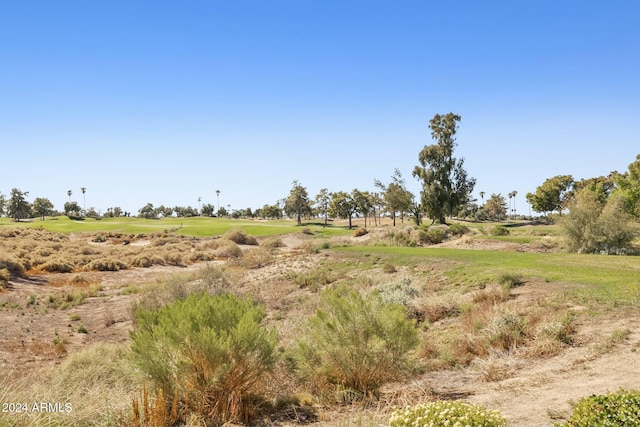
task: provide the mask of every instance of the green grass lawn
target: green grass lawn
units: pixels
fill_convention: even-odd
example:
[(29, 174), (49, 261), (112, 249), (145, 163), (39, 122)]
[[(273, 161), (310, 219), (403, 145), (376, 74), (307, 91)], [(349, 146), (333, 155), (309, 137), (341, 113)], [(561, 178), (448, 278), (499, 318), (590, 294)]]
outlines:
[(329, 236), (349, 234), (353, 232), (342, 227), (329, 225), (326, 229), (319, 223), (303, 223), (300, 227), (292, 220), (276, 220), (272, 221), (250, 220), (239, 220), (223, 218), (194, 217), (188, 218), (175, 218), (147, 219), (134, 217), (106, 218), (99, 220), (88, 218), (81, 220), (72, 220), (65, 216), (58, 217), (47, 217), (44, 222), (37, 219), (21, 222), (15, 222), (9, 218), (0, 218), (0, 228), (9, 227), (20, 227), (43, 228), (52, 232), (71, 233), (108, 231), (131, 234), (161, 232), (171, 230), (177, 234), (202, 237), (220, 235), (230, 229), (239, 228), (252, 235), (257, 236), (277, 235), (302, 231), (305, 227), (312, 231), (314, 235)]
[(556, 253), (533, 253), (435, 248), (375, 247), (370, 246), (362, 247), (351, 247), (337, 248), (344, 251), (387, 254), (396, 259), (398, 263), (409, 265), (419, 263), (427, 263), (431, 260), (448, 260), (454, 262), (447, 273), (453, 281), (461, 285), (475, 285), (494, 282), (499, 275), (506, 273), (521, 274), (525, 279), (538, 278), (550, 283), (550, 291), (553, 291), (553, 283), (565, 283), (577, 285), (571, 290), (574, 295), (586, 302), (597, 302), (616, 305), (621, 304), (640, 305), (640, 257), (626, 256), (614, 256)]

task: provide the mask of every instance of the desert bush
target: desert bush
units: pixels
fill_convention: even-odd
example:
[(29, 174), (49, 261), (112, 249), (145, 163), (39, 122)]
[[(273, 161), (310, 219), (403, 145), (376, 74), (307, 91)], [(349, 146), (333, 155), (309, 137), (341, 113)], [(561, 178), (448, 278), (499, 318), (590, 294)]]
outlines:
[(487, 328), (488, 340), (491, 345), (502, 350), (511, 350), (524, 343), (526, 338), (526, 323), (524, 318), (513, 312), (506, 312), (497, 314), (490, 323)]
[(449, 233), (455, 236), (460, 236), (468, 233), (470, 228), (463, 224), (457, 223), (453, 223), (449, 225)]
[(299, 273), (291, 272), (287, 274), (287, 277), (293, 281), (297, 285), (301, 288), (307, 288), (314, 291), (318, 290), (321, 286), (327, 285), (334, 282), (340, 278), (340, 275), (326, 268), (319, 268), (305, 273)]
[(264, 248), (253, 248), (246, 251), (240, 256), (229, 260), (230, 265), (253, 269), (264, 267), (272, 262), (274, 258), (272, 251)]
[(609, 392), (603, 395), (594, 395), (581, 399), (575, 406), (571, 415), (565, 423), (555, 425), (566, 427), (633, 427), (640, 426), (640, 392), (633, 390), (621, 390), (616, 393)]
[(468, 404), (458, 401), (438, 401), (405, 408), (393, 412), (389, 420), (389, 427), (396, 427), (430, 426), (435, 427), (460, 426), (488, 427), (506, 427), (507, 423), (506, 419), (497, 411), (491, 411), (481, 406)]
[(9, 270), (5, 268), (0, 268), (0, 288), (2, 288), (6, 287), (11, 276)]
[(49, 260), (39, 266), (40, 269), (49, 272), (68, 273), (74, 271), (74, 265), (73, 265), (67, 261), (56, 258), (56, 259)]
[(387, 382), (399, 380), (417, 367), (410, 353), (418, 346), (420, 339), (414, 322), (406, 319), (404, 307), (396, 304), (383, 304), (378, 295), (372, 294), (364, 298), (356, 291), (345, 286), (340, 286), (334, 289), (326, 290), (320, 294), (320, 305), (314, 316), (310, 319), (302, 336), (298, 341), (295, 355), (298, 371), (301, 376), (309, 380), (322, 390), (328, 385), (338, 388), (354, 391), (354, 397), (376, 395), (380, 387)]
[(368, 230), (365, 228), (358, 228), (354, 231), (353, 236), (355, 237), (359, 237), (368, 234)]
[(264, 308), (247, 299), (225, 294), (213, 297), (202, 292), (157, 310), (137, 310), (138, 329), (131, 332), (133, 360), (140, 369), (152, 379), (157, 389), (166, 391), (170, 395), (176, 393), (181, 403), (190, 411), (218, 422), (237, 421), (248, 422), (255, 411), (251, 404), (250, 396), (258, 391), (259, 382), (275, 363), (276, 334), (260, 324), (265, 316)]
[(435, 244), (442, 243), (446, 239), (448, 234), (448, 230), (446, 226), (431, 226), (424, 228), (419, 229), (419, 238), (421, 243), (428, 244)]
[(382, 270), (384, 273), (391, 274), (397, 272), (397, 271), (396, 267), (392, 264), (387, 262), (382, 265)]
[(401, 305), (407, 307), (413, 299), (414, 299), (419, 295), (419, 291), (415, 287), (411, 286), (412, 281), (408, 278), (403, 278), (399, 280), (385, 283), (377, 286), (375, 290), (379, 296), (383, 304), (392, 303)]
[(384, 239), (390, 246), (411, 247), (416, 247), (416, 242), (412, 235), (411, 230), (407, 229), (408, 230), (400, 231), (390, 230), (385, 233)]
[(263, 241), (261, 245), (260, 246), (264, 248), (273, 249), (281, 248), (285, 246), (282, 240), (278, 238), (272, 237)]
[(510, 235), (510, 232), (508, 228), (502, 225), (498, 225), (493, 227), (490, 229), (490, 235), (495, 236), (506, 236)]
[(242, 251), (240, 247), (235, 243), (231, 241), (222, 241), (213, 251), (214, 256), (218, 257), (227, 258), (231, 258), (238, 257), (242, 255)]
[(224, 233), (222, 237), (227, 240), (232, 241), (237, 244), (252, 245), (259, 245), (255, 237), (247, 234), (241, 229), (231, 229)]
[(4, 269), (8, 271), (11, 275), (18, 276), (23, 275), (26, 269), (24, 264), (24, 260), (19, 260), (12, 256), (8, 255), (3, 255), (0, 258), (0, 269)]
[(504, 288), (511, 289), (520, 286), (525, 283), (521, 275), (514, 273), (507, 272), (499, 275), (497, 279), (498, 283)]
[(128, 265), (121, 261), (116, 259), (110, 258), (103, 259), (97, 259), (89, 263), (86, 267), (88, 270), (107, 271), (117, 271), (128, 268)]
[(568, 248), (570, 252), (587, 253), (620, 254), (630, 253), (634, 251), (632, 243), (635, 237), (635, 230), (630, 224), (631, 217), (624, 211), (624, 201), (619, 197), (612, 197), (604, 204), (600, 202), (592, 191), (584, 190), (577, 193), (574, 201), (570, 207), (570, 212), (560, 222), (568, 242)]

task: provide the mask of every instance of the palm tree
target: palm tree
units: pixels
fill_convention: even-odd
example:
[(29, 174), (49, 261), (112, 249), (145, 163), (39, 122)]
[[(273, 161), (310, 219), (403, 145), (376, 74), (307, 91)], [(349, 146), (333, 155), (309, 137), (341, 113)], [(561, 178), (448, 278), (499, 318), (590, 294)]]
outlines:
[(513, 214), (515, 220), (516, 214), (516, 199), (517, 191), (513, 190), (515, 191), (512, 191), (513, 199), (514, 199), (513, 204)]
[(201, 200), (202, 200), (200, 196), (199, 196), (197, 200), (198, 200), (199, 204), (200, 214), (201, 216), (202, 207)]
[(71, 200), (72, 190), (68, 190), (67, 193), (69, 198), (69, 202), (71, 202)]
[(513, 196), (513, 192), (509, 192), (511, 193), (508, 193), (509, 203), (509, 216), (512, 216), (511, 201), (511, 200)]
[(85, 198), (86, 187), (81, 187), (81, 191), (83, 195), (83, 211), (86, 212), (86, 196)]
[(219, 213), (220, 207), (219, 196), (221, 192), (218, 188), (216, 191), (217, 199), (218, 211)]
[(484, 198), (485, 192), (483, 191), (482, 190), (479, 194), (481, 198), (482, 202), (483, 206), (484, 204)]

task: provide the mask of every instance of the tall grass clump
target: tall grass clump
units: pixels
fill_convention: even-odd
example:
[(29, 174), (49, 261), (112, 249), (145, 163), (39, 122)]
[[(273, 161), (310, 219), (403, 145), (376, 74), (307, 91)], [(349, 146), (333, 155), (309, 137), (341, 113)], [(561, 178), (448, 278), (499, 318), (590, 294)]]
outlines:
[(252, 245), (258, 245), (257, 239), (253, 236), (249, 235), (240, 229), (231, 229), (224, 233), (222, 237), (227, 240), (232, 241), (237, 244)]
[(603, 395), (594, 395), (581, 399), (575, 406), (571, 415), (564, 424), (556, 424), (557, 426), (568, 427), (635, 427), (640, 426), (640, 392), (633, 390), (621, 390), (616, 393), (609, 392)]
[(401, 409), (392, 413), (389, 422), (389, 427), (405, 427), (422, 426), (441, 427), (454, 426), (495, 427), (506, 427), (507, 423), (505, 418), (497, 411), (493, 410), (489, 410), (479, 405), (472, 405), (457, 401), (437, 401), (418, 405)]
[(194, 413), (215, 423), (231, 421), (248, 422), (256, 412), (251, 400), (259, 391), (260, 382), (276, 362), (277, 334), (260, 324), (265, 316), (265, 308), (248, 299), (226, 294), (216, 296), (200, 293), (156, 310), (137, 310), (137, 329), (131, 332), (133, 361), (154, 383), (155, 387), (171, 396), (176, 395), (186, 413)]
[(386, 383), (402, 379), (407, 374), (415, 370), (417, 366), (412, 356), (412, 352), (418, 345), (420, 341), (414, 321), (408, 320), (405, 316), (405, 308), (396, 304), (384, 304), (378, 295), (372, 294), (364, 298), (356, 291), (344, 285), (321, 292), (319, 307), (314, 316), (310, 319), (302, 336), (298, 341), (295, 356), (299, 373), (322, 391), (327, 389), (342, 390), (352, 397), (347, 400), (377, 395), (379, 388)]

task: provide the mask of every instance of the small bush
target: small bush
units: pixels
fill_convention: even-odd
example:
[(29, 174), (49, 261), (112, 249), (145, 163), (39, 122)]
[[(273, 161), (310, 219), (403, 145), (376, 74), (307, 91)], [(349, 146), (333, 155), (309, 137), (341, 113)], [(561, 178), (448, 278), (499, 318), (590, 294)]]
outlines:
[(117, 271), (128, 268), (128, 265), (118, 260), (111, 258), (104, 259), (98, 259), (93, 261), (87, 265), (87, 269), (91, 270), (104, 271)]
[(402, 305), (406, 307), (414, 299), (419, 295), (419, 291), (411, 285), (412, 281), (408, 278), (402, 278), (402, 279), (377, 286), (376, 290), (383, 304), (392, 303)]
[(468, 426), (487, 427), (506, 427), (507, 423), (505, 418), (497, 411), (491, 411), (479, 405), (472, 405), (457, 401), (438, 401), (409, 407), (393, 412), (389, 420), (389, 427), (396, 427), (430, 426), (435, 427)]
[(395, 266), (393, 264), (389, 263), (386, 263), (382, 265), (382, 270), (384, 273), (391, 274), (397, 272), (397, 270)]
[(48, 261), (40, 266), (40, 270), (41, 269), (48, 272), (52, 272), (67, 273), (74, 271), (74, 266), (68, 262), (63, 260), (58, 259), (54, 259)]
[(242, 255), (242, 249), (235, 243), (231, 241), (226, 241), (221, 244), (214, 249), (213, 253), (215, 257), (229, 258), (238, 257)]
[(465, 225), (458, 223), (451, 223), (449, 227), (449, 233), (455, 236), (460, 236), (468, 233), (470, 228)]
[(4, 268), (0, 268), (0, 288), (3, 288), (7, 286), (8, 282), (10, 279), (10, 273), (8, 269)]
[(488, 327), (487, 331), (489, 336), (488, 339), (490, 344), (502, 350), (511, 350), (524, 343), (526, 338), (525, 319), (513, 312), (507, 312), (496, 315)]
[(176, 394), (182, 405), (194, 413), (218, 423), (233, 421), (247, 422), (255, 412), (250, 397), (258, 391), (259, 382), (275, 363), (277, 338), (276, 334), (260, 325), (265, 316), (265, 310), (251, 301), (228, 294), (213, 297), (203, 293), (173, 303), (161, 309), (148, 311), (138, 310), (137, 321), (139, 328), (131, 333), (133, 358), (138, 367), (154, 381), (157, 390), (166, 391), (170, 396)]
[(580, 427), (584, 426), (595, 427), (635, 427), (640, 426), (640, 392), (633, 390), (621, 390), (616, 393), (609, 392), (603, 395), (594, 395), (581, 399), (574, 408), (572, 414), (569, 418), (566, 423), (559, 425), (565, 427)]
[(497, 277), (498, 283), (502, 286), (506, 288), (511, 289), (520, 286), (525, 283), (521, 275), (513, 273), (503, 273)]
[(237, 244), (252, 245), (258, 245), (257, 239), (253, 236), (246, 234), (243, 230), (237, 229), (231, 229), (224, 233), (222, 237), (227, 240), (229, 240)]
[(241, 256), (234, 258), (229, 261), (230, 265), (242, 267), (251, 269), (255, 269), (263, 267), (269, 264), (273, 261), (274, 257), (272, 251), (264, 248), (253, 248), (246, 251)]
[(383, 304), (379, 296), (372, 294), (364, 298), (356, 291), (345, 286), (323, 291), (320, 296), (320, 307), (307, 324), (306, 330), (297, 345), (296, 357), (298, 372), (321, 389), (329, 385), (338, 389), (354, 391), (353, 397), (376, 395), (380, 387), (388, 382), (399, 380), (416, 368), (415, 362), (410, 355), (411, 351), (417, 347), (420, 341), (415, 322), (406, 320), (404, 307), (396, 304)]
[(428, 244), (436, 244), (441, 243), (447, 238), (448, 232), (446, 226), (431, 226), (425, 229), (424, 228), (419, 230), (419, 238), (421, 243)]
[(400, 231), (390, 230), (386, 233), (385, 238), (386, 243), (391, 246), (408, 247), (416, 247), (416, 242), (412, 235), (411, 230), (407, 229), (406, 231)]
[(365, 228), (358, 228), (354, 231), (353, 236), (355, 237), (359, 237), (368, 234), (368, 230)]
[(267, 238), (261, 245), (261, 247), (270, 249), (274, 249), (281, 248), (285, 246), (282, 240), (278, 238)]
[(490, 235), (495, 236), (506, 236), (510, 235), (510, 232), (508, 228), (504, 226), (500, 225), (499, 225), (490, 229)]

